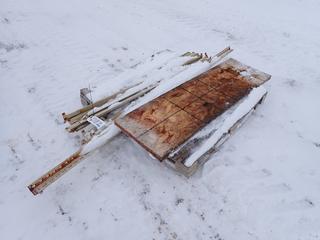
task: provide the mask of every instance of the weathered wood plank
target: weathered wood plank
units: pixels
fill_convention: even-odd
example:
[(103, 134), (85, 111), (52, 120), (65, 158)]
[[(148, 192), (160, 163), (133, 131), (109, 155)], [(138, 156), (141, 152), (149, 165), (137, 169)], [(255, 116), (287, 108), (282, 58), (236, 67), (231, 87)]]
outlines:
[(178, 87), (170, 91), (163, 95), (164, 98), (169, 101), (173, 103), (178, 106), (178, 107), (183, 108), (190, 104), (198, 99), (196, 96), (187, 91), (180, 87)]
[(221, 75), (223, 71), (222, 69), (218, 68), (214, 68), (199, 76), (199, 81), (207, 85), (211, 88), (216, 89), (220, 87), (221, 85), (225, 84), (228, 79), (230, 79), (230, 77), (223, 75)]
[(213, 103), (212, 104), (220, 109), (225, 110), (229, 108), (231, 106), (236, 102), (233, 98), (223, 94), (217, 91), (210, 91), (209, 93), (203, 96), (202, 97), (203, 100), (209, 103)]
[[(192, 79), (172, 90), (164, 94), (155, 100), (137, 109), (116, 121), (116, 125), (161, 161), (165, 158), (204, 126), (222, 114), (250, 92), (252, 88), (262, 83), (268, 79), (269, 75), (260, 72), (242, 64), (232, 59), (230, 59), (216, 67)], [(257, 80), (249, 74), (242, 74), (247, 71), (259, 75), (259, 79)], [(182, 151), (180, 155), (185, 155)], [(167, 109), (174, 109), (170, 111)], [(154, 114), (158, 111), (160, 113)], [(184, 158), (180, 156), (179, 159)], [(173, 108), (172, 105), (177, 107)], [(174, 158), (171, 158), (174, 162)]]
[(167, 100), (163, 97), (158, 98), (127, 114), (125, 118), (119, 118), (116, 122), (121, 128), (126, 129), (127, 133), (136, 138), (167, 118), (180, 110), (180, 108), (175, 105)]
[(240, 72), (243, 77), (247, 79), (250, 83), (256, 87), (260, 86), (271, 78), (271, 75), (268, 74), (246, 65), (236, 60), (237, 59), (230, 58), (224, 62), (217, 66), (220, 68), (225, 69), (232, 69), (235, 71)]
[(239, 100), (250, 92), (251, 88), (250, 87), (246, 88), (240, 88), (230, 83), (231, 84), (225, 84), (220, 87), (218, 91), (221, 94), (223, 94), (233, 99), (234, 99), (235, 102)]
[(160, 160), (162, 160), (175, 148), (184, 142), (202, 127), (203, 124), (198, 120), (186, 112), (182, 110), (180, 111), (166, 119), (166, 120), (162, 122), (149, 131), (140, 136), (137, 140), (140, 144)]
[(209, 86), (205, 84), (200, 81), (199, 82), (199, 78), (195, 78), (195, 79), (189, 81), (181, 85), (181, 89), (182, 88), (185, 90), (198, 97), (200, 97), (204, 95), (210, 91), (211, 89), (207, 87)]
[(266, 96), (266, 92), (261, 98), (250, 110), (240, 118), (237, 121), (229, 130), (228, 134), (219, 139), (214, 145), (210, 146), (209, 145), (210, 149), (204, 154), (190, 167), (185, 165), (185, 161), (194, 153), (198, 151), (215, 132), (217, 129), (213, 127), (208, 131), (206, 135), (191, 138), (180, 147), (176, 150), (171, 152), (166, 159), (170, 166), (172, 166), (177, 170), (182, 173), (186, 176), (190, 176), (202, 165), (208, 160), (210, 155), (218, 150), (218, 149), (232, 134), (248, 117), (264, 99)]
[(213, 103), (208, 102), (201, 99), (199, 99), (186, 107), (185, 106), (184, 110), (197, 119), (201, 121), (206, 123), (210, 121), (220, 115), (224, 110), (222, 109), (217, 108)]

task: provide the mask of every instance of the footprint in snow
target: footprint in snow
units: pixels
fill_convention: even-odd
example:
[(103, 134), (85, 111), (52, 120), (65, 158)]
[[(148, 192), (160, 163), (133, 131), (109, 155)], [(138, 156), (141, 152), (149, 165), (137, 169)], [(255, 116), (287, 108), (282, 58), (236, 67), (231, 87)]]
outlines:
[(178, 206), (184, 202), (184, 199), (182, 198), (177, 198), (175, 202), (175, 206)]
[(307, 198), (302, 198), (304, 199), (294, 201), (290, 201), (282, 200), (281, 203), (276, 206), (277, 210), (284, 211), (302, 211), (310, 209), (316, 206), (315, 205), (315, 204), (311, 199)]
[(36, 151), (38, 151), (41, 147), (40, 143), (41, 144), (40, 140), (36, 139), (38, 140), (34, 140), (34, 139), (31, 135), (30, 133), (27, 134), (28, 140), (28, 141), (32, 146), (35, 150)]
[(236, 146), (234, 145), (229, 145), (226, 149), (227, 152), (234, 152), (236, 150)]
[(1, 42), (0, 43), (0, 50), (3, 49), (7, 52), (10, 52), (14, 50), (26, 49), (27, 47), (26, 45), (21, 43), (19, 44), (8, 44)]
[(320, 143), (316, 142), (313, 142), (314, 146), (318, 148), (320, 148)]
[(290, 33), (286, 32), (284, 32), (282, 33), (285, 38), (290, 38), (291, 34), (290, 36)]
[(9, 147), (13, 158), (10, 159), (13, 163), (17, 172), (19, 169), (19, 165), (23, 164), (24, 162), (21, 157), (19, 153), (18, 153), (16, 149), (16, 145), (13, 143), (9, 143), (8, 146)]
[(252, 164), (254, 160), (249, 156), (245, 156), (245, 157), (238, 158), (236, 161), (236, 164), (239, 165), (246, 166), (251, 164), (251, 162)]
[(288, 86), (292, 88), (294, 88), (298, 87), (299, 84), (297, 80), (293, 79), (286, 79), (286, 81), (284, 81), (284, 83), (287, 87)]
[(267, 169), (259, 169), (261, 170), (257, 170), (250, 173), (248, 175), (253, 177), (256, 178), (263, 178), (268, 177), (272, 175), (271, 171), (270, 171)]
[(5, 24), (9, 24), (10, 22), (8, 18), (5, 17), (0, 21)]
[(4, 65), (9, 61), (7, 60), (0, 59), (0, 65)]
[(291, 191), (291, 187), (287, 184), (286, 183), (282, 183), (280, 184), (275, 184), (266, 186), (263, 184), (259, 184), (249, 189), (250, 194), (259, 195), (266, 195), (283, 194), (288, 192)]
[(36, 88), (34, 87), (29, 87), (27, 90), (28, 93), (30, 94), (34, 94), (36, 92)]

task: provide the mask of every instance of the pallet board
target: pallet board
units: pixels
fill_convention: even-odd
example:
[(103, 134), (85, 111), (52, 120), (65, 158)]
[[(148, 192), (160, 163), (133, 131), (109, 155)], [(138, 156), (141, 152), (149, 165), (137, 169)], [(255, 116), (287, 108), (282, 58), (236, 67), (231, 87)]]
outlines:
[(223, 63), (175, 88), (157, 98), (122, 117), (116, 120), (115, 123), (122, 131), (132, 138), (160, 161), (164, 160), (168, 155), (171, 152), (187, 140), (207, 124), (222, 114), (229, 108), (236, 103), (250, 92), (252, 88), (266, 80), (262, 78), (252, 81), (251, 77), (242, 75), (242, 65), (234, 60), (230, 59), (233, 64), (229, 64)]

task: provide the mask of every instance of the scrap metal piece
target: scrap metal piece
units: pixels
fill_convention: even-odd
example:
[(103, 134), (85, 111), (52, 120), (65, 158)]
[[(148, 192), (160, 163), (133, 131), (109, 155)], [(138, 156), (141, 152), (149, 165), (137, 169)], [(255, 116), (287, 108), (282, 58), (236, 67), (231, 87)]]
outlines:
[(33, 182), (28, 186), (28, 189), (35, 195), (39, 194), (40, 193), (49, 185), (78, 163), (83, 157), (83, 155), (81, 155), (81, 149), (76, 152), (66, 159), (61, 163), (49, 171)]
[(190, 65), (200, 60), (200, 58), (201, 60), (203, 56), (202, 52), (201, 54), (198, 54), (193, 58), (189, 60), (182, 64), (182, 66), (185, 66)]
[(185, 66), (190, 65), (199, 61), (211, 63), (211, 62), (214, 58), (218, 58), (218, 59), (222, 58), (233, 51), (230, 46), (228, 47), (227, 47), (215, 55), (213, 56), (209, 56), (205, 51), (205, 53), (187, 52), (180, 56), (183, 57), (192, 57), (192, 58), (185, 62), (182, 66)]
[(92, 103), (91, 99), (88, 98), (88, 93), (89, 95), (90, 91), (88, 88), (84, 88), (80, 89), (80, 99), (83, 106), (84, 107), (92, 104), (93, 102)]

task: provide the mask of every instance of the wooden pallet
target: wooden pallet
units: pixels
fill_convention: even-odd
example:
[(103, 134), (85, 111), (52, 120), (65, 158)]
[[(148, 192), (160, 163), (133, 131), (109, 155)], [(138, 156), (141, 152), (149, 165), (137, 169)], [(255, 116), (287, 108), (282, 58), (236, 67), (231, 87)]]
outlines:
[[(244, 65), (233, 59), (229, 59), (223, 63), (192, 79), (164, 94), (150, 102), (129, 113), (123, 117), (116, 120), (115, 123), (122, 131), (133, 139), (160, 161), (167, 160), (174, 164), (181, 164), (189, 156), (185, 152), (175, 153), (173, 158), (171, 154), (200, 130), (221, 115), (248, 95), (252, 89), (267, 81), (271, 76)], [(188, 176), (190, 171), (185, 169), (181, 172), (188, 172)]]
[[(198, 133), (176, 149), (170, 153), (168, 157), (164, 161), (167, 165), (188, 177), (194, 174), (203, 164), (209, 160), (211, 155), (218, 151), (221, 146), (227, 141), (236, 130), (242, 126), (242, 125), (248, 118), (264, 100), (267, 94), (266, 92), (257, 100), (255, 104), (249, 109), (222, 134), (215, 142), (211, 144), (209, 148), (204, 152), (190, 165), (187, 164), (187, 160), (195, 153), (201, 149), (201, 147), (207, 144), (210, 138), (220, 128), (216, 128), (217, 122), (222, 121), (221, 119), (225, 119), (231, 115), (235, 111), (234, 109), (226, 112), (220, 117), (219, 121), (215, 120), (211, 123), (210, 122), (211, 132), (209, 129), (208, 133), (202, 136), (197, 136)], [(236, 108), (239, 106), (235, 106), (235, 110)]]

